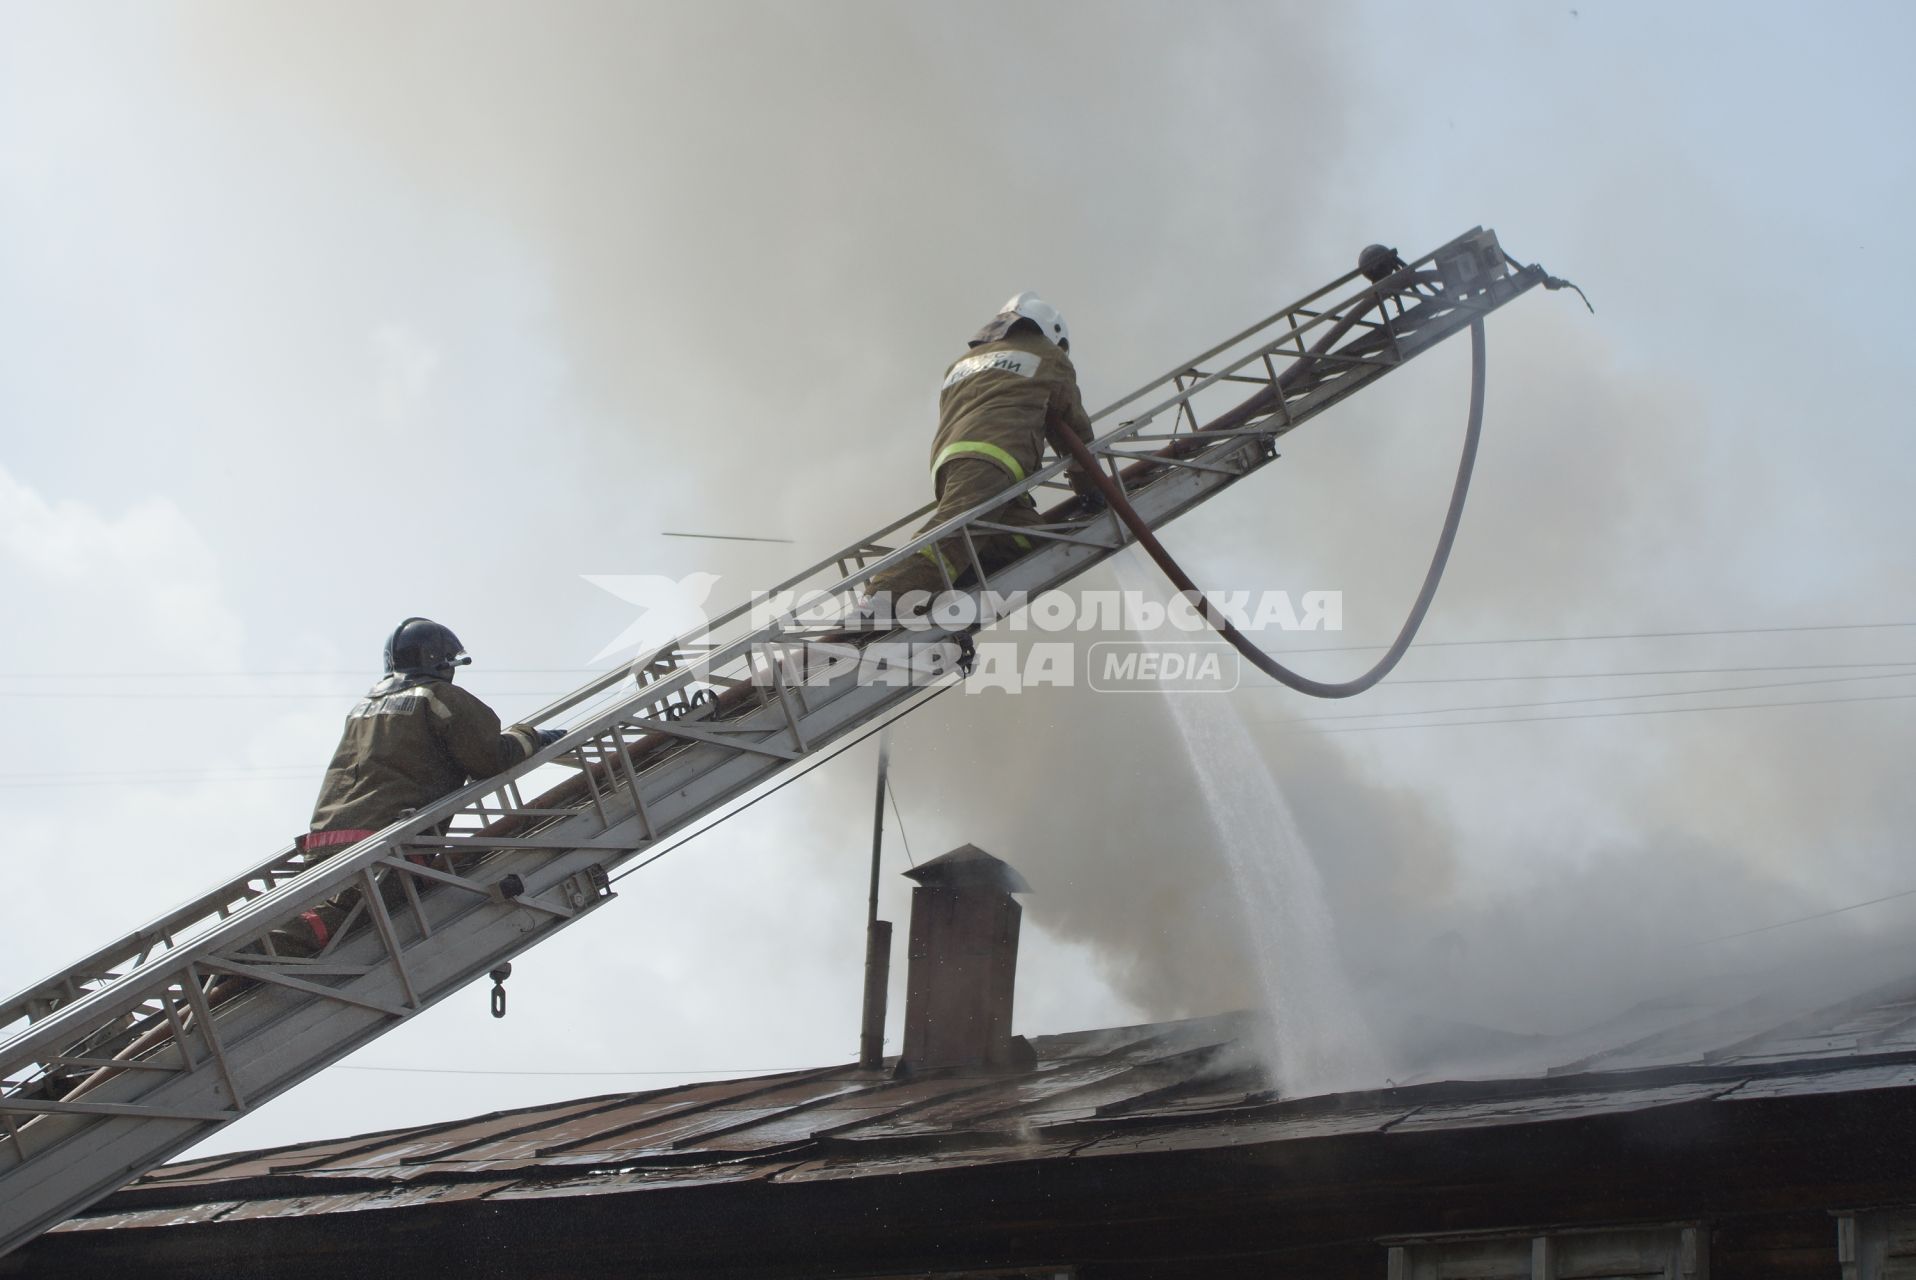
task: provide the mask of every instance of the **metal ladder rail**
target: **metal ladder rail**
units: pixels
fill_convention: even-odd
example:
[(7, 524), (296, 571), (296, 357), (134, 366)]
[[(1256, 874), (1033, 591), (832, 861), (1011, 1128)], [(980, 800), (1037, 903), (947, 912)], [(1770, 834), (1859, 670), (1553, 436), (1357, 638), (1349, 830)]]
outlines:
[[(149, 960), (230, 917), (246, 905), (309, 869), (318, 862), (289, 843), (260, 863), (202, 893), (77, 962), (22, 989), (0, 1004), (0, 1035), (5, 1035), (120, 979)], [(873, 539), (881, 538), (929, 513), (930, 503), (873, 534), (871, 538), (808, 567), (772, 591), (791, 589), (844, 561), (852, 552), (869, 550)], [(660, 653), (684, 642), (683, 638), (654, 653), (606, 672), (570, 697), (566, 705), (614, 687), (641, 670)], [(528, 722), (538, 724), (556, 717), (542, 710)], [(744, 614), (741, 608), (719, 620), (726, 623)]]
[[(147, 924), (92, 956), (21, 991), (0, 1006), (0, 1034), (22, 1021), (31, 1021), (97, 987), (117, 980), (126, 972), (200, 928), (216, 922), (310, 864), (304, 856), (288, 845), (257, 867)], [(1305, 333), (1324, 314), (1309, 307), (1356, 278), (1354, 270), (1135, 390), (1095, 415), (1098, 421), (1173, 381), (1211, 358), (1296, 316), (1308, 321), (1292, 330)], [(701, 651), (683, 636), (655, 653), (607, 672), (531, 718), (538, 723), (622, 683), (630, 675), (642, 685)], [(842, 577), (856, 567), (871, 567), (871, 555), (888, 551), (881, 540), (930, 511), (929, 504), (808, 568), (771, 591), (788, 591), (816, 579), (825, 569), (836, 567)], [(710, 625), (714, 633), (745, 616), (752, 606), (748, 603)], [(1454, 244), (1482, 234), (1476, 230)], [(1424, 260), (1428, 264), (1445, 251)]]
[[(0, 1035), (19, 1023), (33, 1021), (99, 987), (115, 982), (156, 954), (222, 920), (311, 863), (290, 844), (254, 868), (185, 903), (81, 961), (22, 990), (0, 1006)], [(611, 670), (531, 716), (530, 723), (543, 723), (617, 687), (630, 677), (645, 685), (710, 649), (696, 636), (684, 636), (641, 658)], [(1350, 282), (1357, 274), (1350, 272), (1140, 387), (1093, 416), (1100, 421), (1233, 346), (1259, 334)], [(873, 553), (885, 554), (884, 538), (928, 515), (933, 505), (928, 504), (803, 570), (767, 593), (775, 596), (814, 583), (825, 570), (836, 568), (841, 579), (859, 568), (874, 568)], [(749, 601), (708, 625), (706, 635), (716, 635), (748, 616), (753, 606)]]
[[(53, 1057), (89, 1014), (118, 1016), (142, 1000), (166, 1010), (172, 1040), (73, 1101), (19, 1102), (4, 1113), (38, 1117), (5, 1137), (20, 1170), (65, 1190), (40, 1197), (38, 1220), (46, 1224), (223, 1124), (604, 901), (603, 868), (672, 835), (838, 737), (918, 696), (910, 687), (871, 686), (848, 674), (780, 687), (776, 660), (754, 663), (784, 631), (774, 626), (717, 649), (681, 643), (673, 652), (700, 658), (577, 728), (534, 763), (476, 787), (303, 875), (298, 884), (265, 895), (197, 942), (116, 996), (109, 986), (5, 1045), (7, 1071), (26, 1053)], [(1372, 359), (1282, 402), (1283, 413), (1249, 434), (1211, 442), (1140, 489), (1137, 502), (1159, 523), (1264, 464), (1273, 438), (1468, 321), (1426, 326), (1391, 359)], [(358, 878), (374, 924), (317, 964), (273, 960), (257, 942), (292, 897), (316, 902)], [(1040, 591), (1062, 583), (1119, 545), (1118, 537), (1083, 537), (1087, 527), (1064, 534), (989, 582), (994, 589)], [(657, 708), (703, 679), (753, 689), (740, 665), (769, 678), (771, 690), (750, 713), (724, 724), (657, 719)], [(577, 810), (543, 809), (518, 798), (517, 779), (550, 757), (569, 755), (589, 780), (597, 768), (608, 784)], [(485, 883), (404, 861), (405, 850), (483, 852), (488, 868)], [(212, 1015), (202, 986), (208, 973), (240, 973), (256, 986)], [(968, 514), (866, 566), (839, 586), (855, 583), (985, 514)], [(1189, 404), (1195, 385), (1099, 443), (1114, 464), (1157, 410)], [(630, 770), (630, 749), (637, 734), (681, 742), (638, 776)], [(1488, 310), (1536, 282), (1518, 278), (1477, 304), (1452, 297), (1440, 309), (1457, 316)], [(381, 908), (377, 879), (396, 877), (407, 887), (408, 909), (394, 917)], [(496, 835), (502, 816), (532, 821), (515, 835)], [(1, 1224), (18, 1240), (10, 1185)], [(498, 887), (516, 875), (524, 889), (515, 897)], [(88, 1173), (112, 1166), (114, 1172), (83, 1188)], [(427, 831), (449, 817), (453, 825), (438, 835)], [(1032, 482), (1056, 478), (1060, 463)]]

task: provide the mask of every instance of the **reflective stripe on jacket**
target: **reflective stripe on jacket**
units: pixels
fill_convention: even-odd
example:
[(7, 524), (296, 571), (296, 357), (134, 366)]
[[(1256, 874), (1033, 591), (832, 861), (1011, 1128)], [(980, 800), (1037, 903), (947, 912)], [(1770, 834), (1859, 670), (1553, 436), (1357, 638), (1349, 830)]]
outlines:
[(948, 368), (940, 397), (940, 420), (930, 459), (933, 475), (953, 457), (973, 455), (991, 460), (1017, 482), (1039, 468), (1047, 441), (1054, 439), (1059, 426), (1068, 426), (1087, 442), (1093, 430), (1082, 403), (1073, 366), (1066, 352), (1039, 334), (1023, 330), (974, 348)]

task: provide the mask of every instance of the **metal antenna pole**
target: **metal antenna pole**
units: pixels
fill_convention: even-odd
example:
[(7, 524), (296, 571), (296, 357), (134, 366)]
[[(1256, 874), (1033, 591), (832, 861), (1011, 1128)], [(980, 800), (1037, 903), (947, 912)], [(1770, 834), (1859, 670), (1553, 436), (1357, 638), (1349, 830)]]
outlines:
[(877, 921), (885, 805), (888, 781), (889, 745), (889, 728), (879, 735), (874, 820), (868, 902), (868, 925)]
[(859, 1063), (862, 1069), (876, 1069), (882, 1064), (891, 948), (891, 923), (878, 919), (878, 903), (885, 806), (888, 780), (889, 734), (889, 730), (880, 733), (872, 850), (869, 883), (865, 979), (862, 1008)]

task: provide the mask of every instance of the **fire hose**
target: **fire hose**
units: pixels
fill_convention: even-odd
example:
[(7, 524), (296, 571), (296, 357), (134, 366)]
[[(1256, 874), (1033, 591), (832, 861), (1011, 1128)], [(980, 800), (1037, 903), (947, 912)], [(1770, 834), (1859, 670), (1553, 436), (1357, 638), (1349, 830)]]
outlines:
[(1340, 682), (1318, 681), (1285, 667), (1242, 632), (1198, 588), (1131, 505), (1116, 479), (1100, 466), (1090, 448), (1069, 427), (1059, 427), (1057, 434), (1108, 506), (1127, 527), (1180, 593), (1193, 602), (1217, 633), (1262, 672), (1291, 689), (1320, 698), (1345, 698), (1367, 691), (1389, 674), (1412, 644), (1434, 598), (1445, 569), (1461, 517), (1475, 463), (1482, 422), (1486, 359), (1482, 318), (1471, 321), (1472, 377), (1466, 436), (1447, 512), (1423, 585), (1395, 641), (1372, 668), (1356, 678)]

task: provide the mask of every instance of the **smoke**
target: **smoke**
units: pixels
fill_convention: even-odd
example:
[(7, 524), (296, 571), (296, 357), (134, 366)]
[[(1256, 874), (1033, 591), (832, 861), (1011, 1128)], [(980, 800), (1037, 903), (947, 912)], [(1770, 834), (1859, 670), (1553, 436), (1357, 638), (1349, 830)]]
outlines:
[[(1899, 207), (1909, 184), (1860, 123), (1908, 117), (1896, 41), (1834, 19), (1778, 37), (1761, 14), (1428, 12), (1420, 8), (1094, 3), (933, 7), (878, 4), (202, 5), (134, 13), (23, 12), (0, 79), (0, 270), (11, 296), (8, 419), (45, 425), (9, 441), (9, 472), (47, 501), (125, 513), (162, 494), (206, 546), (246, 667), (339, 666), (411, 612), (445, 616), (480, 657), (473, 683), (510, 718), (565, 680), (507, 671), (579, 665), (632, 618), (581, 576), (721, 573), (720, 609), (923, 501), (938, 369), (1004, 296), (1031, 287), (1064, 307), (1093, 408), (1340, 272), (1371, 239), (1417, 254), (1480, 221), (1591, 291), (1600, 314), (1540, 293), (1493, 317), (1484, 454), (1429, 638), (1491, 639), (1910, 619), (1906, 333), (1880, 305), (1911, 272), (1874, 210)], [(1908, 919), (1905, 901), (1721, 944), (1708, 939), (1907, 888), (1909, 719), (1898, 701), (1440, 728), (1325, 716), (1790, 681), (1789, 665), (1909, 658), (1906, 631), (1851, 631), (1417, 649), (1393, 681), (1354, 704), (1318, 705), (1247, 682), (1239, 701), (1317, 863), (1359, 999), (1403, 1060), (1436, 1061), (1445, 1046), (1572, 1027), (1679, 983), (1783, 962), (1835, 966)], [(1076, 1028), (1108, 990), (1149, 1019), (1255, 1005), (1254, 943), (1162, 704), (1080, 688), (944, 697), (896, 730), (895, 782), (919, 856), (971, 840), (1016, 864), (1035, 885), (1021, 1000)], [(678, 1062), (825, 1061), (853, 1031), (868, 779), (829, 768), (666, 864), (620, 907), (631, 935), (575, 930), (599, 970), (631, 975)], [(1384, 642), (1412, 597), (1440, 517), (1463, 422), (1464, 351), (1451, 343), (1290, 437), (1277, 466), (1175, 525), (1169, 542), (1201, 582), (1223, 589), (1343, 590), (1347, 644)], [(119, 876), (129, 899), (166, 900), (239, 864), (230, 797), (209, 794), (202, 817), (144, 839)], [(337, 718), (292, 715), (258, 764), (323, 766)], [(77, 718), (21, 723), (39, 755), (83, 759), (98, 743)], [(1903, 692), (1880, 681), (1699, 696), (1677, 706)], [(311, 779), (254, 802), (260, 833), (298, 827)], [(592, 997), (555, 978), (542, 1006), (560, 1029), (595, 1022)], [(183, 717), (212, 737), (241, 735), (260, 713), (241, 699)], [(1667, 709), (1649, 698), (1453, 716), (1487, 719)], [(48, 803), (46, 857), (100, 856)], [(791, 547), (663, 540), (668, 528), (795, 538)], [(172, 741), (171, 704), (118, 724), (120, 735)], [(1374, 653), (1297, 655), (1314, 675), (1348, 675)], [(139, 669), (105, 643), (72, 653), (75, 668)], [(1589, 673), (1744, 667), (1764, 672), (1594, 679)]]
[[(1603, 697), (1673, 687), (1668, 678), (1387, 686), (1359, 703), (1315, 704), (1248, 678), (1240, 697), (1261, 720), (1261, 758), (1290, 798), (1328, 889), (1346, 962), (1396, 1059), (1393, 1072), (1475, 1069), (1508, 1055), (1507, 1032), (1563, 1032), (1718, 974), (1808, 965), (1861, 974), (1870, 948), (1897, 937), (1897, 906), (1724, 942), (1718, 938), (1909, 887), (1893, 853), (1910, 810), (1898, 782), (1911, 731), (1894, 704), (1794, 711), (1769, 709), (1466, 728), (1401, 728), (1375, 711)], [(1736, 454), (1728, 437), (1750, 430), (1727, 406), (1710, 406), (1676, 367), (1622, 370), (1602, 330), (1536, 296), (1494, 319), (1490, 428), (1463, 533), (1427, 632), (1433, 638), (1555, 636), (1899, 615), (1871, 597), (1822, 613), (1816, 584), (1774, 575), (1766, 521), (1797, 499), (1784, 471)], [(1046, 690), (981, 711), (940, 758), (974, 760), (968, 786), (1000, 800), (1034, 886), (1033, 921), (1101, 946), (1119, 987), (1155, 1016), (1181, 1015), (1249, 1002), (1256, 940), (1232, 929), (1234, 898), (1246, 892), (1206, 842), (1200, 795), (1161, 715), (1132, 697)], [(1386, 639), (1421, 575), (1454, 462), (1462, 397), (1454, 365), (1393, 374), (1394, 387), (1298, 433), (1261, 501), (1236, 492), (1177, 527), (1174, 542), (1216, 587), (1342, 588), (1355, 639)], [(1782, 634), (1649, 643), (1582, 643), (1422, 651), (1401, 668), (1405, 679), (1803, 664), (1901, 656), (1842, 635)], [(1732, 697), (1609, 701), (1447, 717), (1500, 719), (1907, 690), (1901, 681), (1768, 690), (1762, 684), (1844, 676), (1842, 670), (1692, 676), (1674, 687), (1760, 686)], [(1088, 741), (1121, 741), (1130, 770), (1086, 761), (1069, 745), (1082, 725)], [(1001, 731), (1046, 768), (1034, 776), (988, 745)], [(1317, 653), (1296, 660), (1313, 673), (1352, 674), (1352, 662)]]
[[(564, 483), (518, 509), (528, 520), (570, 520), (585, 504), (606, 537), (679, 572), (656, 528), (714, 522), (831, 546), (921, 500), (934, 371), (999, 295), (1030, 285), (1068, 302), (1092, 405), (1345, 264), (1379, 219), (1433, 239), (1463, 229), (1429, 201), (1363, 205), (1369, 175), (1418, 172), (1413, 140), (1376, 127), (1388, 106), (1317, 109), (1362, 78), (1346, 27), (1323, 15), (1226, 5), (1163, 27), (1150, 6), (999, 6), (955, 16), (886, 5), (571, 7), (529, 25), (507, 8), (467, 11), (457, 59), (440, 56), (441, 22), (397, 21), (369, 46), (365, 10), (224, 10), (192, 35), (222, 94), (282, 115), (321, 110), (393, 177), (535, 247), (551, 333), (579, 408)], [(1349, 966), (1379, 1004), (1525, 1029), (1573, 1022), (1717, 962), (1683, 944), (1898, 886), (1888, 860), (1909, 807), (1894, 766), (1910, 746), (1906, 719), (1877, 709), (1725, 712), (1466, 729), (1357, 730), (1378, 720), (1293, 722), (1378, 709), (1541, 701), (1670, 687), (1621, 679), (1388, 687), (1353, 707), (1246, 688), (1265, 768), (1281, 781), (1326, 882)], [(1531, 221), (1510, 229), (1520, 249), (1554, 234), (1552, 265), (1592, 288), (1603, 314), (1537, 294), (1492, 320), (1489, 427), (1471, 504), (1428, 634), (1435, 638), (1571, 635), (1886, 616), (1867, 584), (1891, 580), (1859, 565), (1850, 584), (1817, 580), (1847, 532), (1776, 455), (1797, 392), (1729, 385), (1691, 339), (1663, 341), (1648, 264), (1695, 269), (1667, 252), (1688, 228), (1733, 222), (1680, 142), (1582, 153), (1573, 190), (1606, 191), (1648, 169), (1668, 178), (1657, 238), (1616, 245), (1616, 219), (1532, 209), (1528, 191), (1490, 183)], [(1030, 919), (1056, 936), (1089, 944), (1113, 988), (1152, 1018), (1242, 1007), (1256, 996), (1237, 896), (1162, 706), (1078, 689), (947, 699), (899, 735), (913, 822), (945, 845), (974, 840), (1016, 862), (1038, 886)], [(1291, 439), (1275, 472), (1186, 519), (1173, 538), (1204, 581), (1228, 588), (1342, 589), (1349, 640), (1385, 639), (1416, 589), (1454, 464), (1464, 399), (1462, 350), (1438, 352)], [(1815, 635), (1425, 651), (1404, 664), (1404, 678), (1649, 670), (1849, 660), (1882, 652)], [(1458, 144), (1453, 160), (1495, 173), (1488, 140)], [(818, 784), (820, 806), (858, 803), (851, 781)], [(1685, 680), (1684, 688), (1788, 678), (1759, 674)], [(1331, 675), (1370, 658), (1301, 657)], [(1839, 686), (1727, 700), (1840, 695)]]
[[(657, 529), (746, 512), (781, 535), (833, 546), (898, 513), (900, 492), (868, 477), (922, 478), (925, 422), (952, 340), (1025, 284), (1069, 299), (1123, 377), (1196, 340), (1211, 322), (1202, 313), (1167, 316), (1158, 300), (1183, 287), (1182, 249), (1198, 238), (1310, 241), (1309, 219), (1265, 217), (1283, 178), (1261, 167), (1212, 166), (1204, 157), (1258, 143), (1257, 109), (1293, 115), (1325, 88), (1316, 30), (1250, 5), (1219, 6), (1150, 37), (1160, 13), (1148, 4), (978, 5), (962, 13), (856, 2), (802, 6), (577, 4), (533, 18), (509, 6), (458, 6), (458, 57), (444, 56), (451, 7), (394, 20), (379, 6), (350, 4), (300, 12), (217, 5), (187, 33), (220, 108), (322, 126), (371, 152), (354, 162), (460, 213), (475, 235), (503, 233), (537, 253), (545, 314), (581, 409), (550, 452), (572, 483), (519, 509), (524, 518), (564, 519), (582, 491), (610, 500), (616, 476), (641, 487), (641, 505), (609, 516), (613, 534), (641, 548)], [(1285, 167), (1334, 174), (1339, 131), (1320, 125), (1281, 147)], [(1205, 85), (1220, 77), (1250, 88), (1225, 117)], [(1244, 278), (1230, 300), (1262, 305), (1261, 281)]]
[[(224, 6), (185, 33), (215, 102), (275, 122), (311, 119), (368, 152), (353, 162), (459, 211), (472, 237), (509, 236), (538, 255), (540, 309), (574, 414), (541, 448), (555, 482), (514, 501), (512, 528), (589, 519), (597, 546), (623, 546), (619, 560), (578, 570), (681, 573), (696, 567), (772, 577), (767, 561), (721, 563), (656, 540), (661, 527), (792, 536), (809, 550), (835, 545), (921, 501), (937, 371), (977, 320), (1023, 286), (1070, 299), (1092, 404), (1215, 338), (1217, 324), (1270, 307), (1269, 244), (1302, 261), (1339, 261), (1349, 251), (1333, 202), (1309, 207), (1288, 198), (1297, 173), (1332, 190), (1345, 162), (1341, 124), (1312, 110), (1337, 87), (1336, 29), (1259, 5), (1216, 5), (1166, 28), (1153, 5), (988, 5), (957, 13), (857, 3), (807, 6), (571, 6), (529, 23), (509, 8), (462, 9), (458, 58), (440, 56), (445, 24), (415, 16), (366, 39), (370, 10), (350, 5), (304, 13)], [(1188, 807), (1188, 775), (1100, 765), (1092, 743), (1165, 736), (1162, 708), (1070, 697), (1065, 706), (970, 700), (951, 733), (913, 735), (938, 786), (915, 789), (912, 817), (953, 844), (974, 839), (1048, 878), (1038, 917), (1061, 937), (1089, 942), (1119, 992), (1153, 1014), (1247, 1003), (1214, 850)], [(974, 779), (971, 751), (1036, 733), (1033, 717), (1086, 772), (1027, 773), (1009, 791)], [(451, 364), (414, 324), (385, 323), (377, 341), (407, 387)], [(1098, 797), (1131, 799), (1155, 794), (1162, 827), (1103, 822)], [(1190, 247), (1235, 244), (1247, 268), (1210, 272), (1194, 298)], [(858, 786), (819, 779), (818, 806), (857, 805)], [(473, 491), (503, 490), (503, 477), (472, 469)], [(473, 549), (511, 558), (503, 531)], [(1310, 121), (1273, 138), (1271, 121)]]

